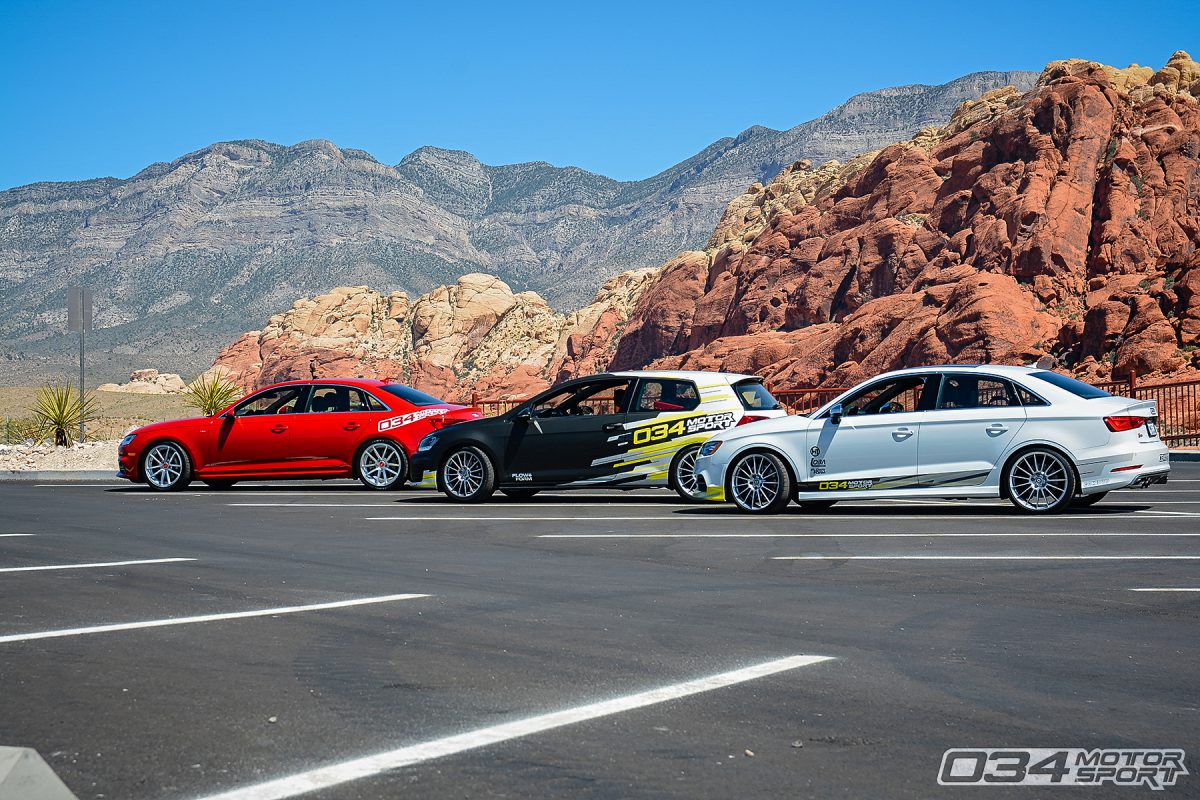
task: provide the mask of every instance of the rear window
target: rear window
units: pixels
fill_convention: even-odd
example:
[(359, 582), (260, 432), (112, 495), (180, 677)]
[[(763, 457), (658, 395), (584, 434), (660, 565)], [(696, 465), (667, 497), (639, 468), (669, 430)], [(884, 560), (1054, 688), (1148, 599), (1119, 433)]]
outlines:
[(746, 380), (733, 385), (734, 391), (743, 407), (748, 410), (779, 410), (781, 406), (760, 381)]
[(404, 385), (398, 384), (388, 384), (382, 387), (384, 391), (397, 397), (412, 405), (421, 406), (444, 405), (444, 401)]
[(1037, 371), (1030, 375), (1084, 399), (1093, 399), (1111, 396), (1109, 393), (1091, 385), (1061, 374), (1049, 371)]

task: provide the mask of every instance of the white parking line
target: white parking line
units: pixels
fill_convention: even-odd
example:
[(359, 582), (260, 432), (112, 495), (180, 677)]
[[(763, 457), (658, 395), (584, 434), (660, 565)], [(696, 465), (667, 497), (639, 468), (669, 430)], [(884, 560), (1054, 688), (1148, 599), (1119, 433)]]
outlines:
[(1175, 533), (1075, 532), (965, 532), (943, 533), (839, 533), (740, 533), (624, 534), (607, 533), (603, 534), (541, 534), (535, 538), (562, 539), (680, 539), (703, 538), (915, 538), (998, 537), (1200, 537), (1200, 532)]
[(336, 763), (269, 781), (205, 797), (200, 800), (277, 800), (328, 788), (403, 767), (611, 715), (715, 690), (829, 660), (822, 656), (797, 655), (731, 671), (612, 699), (478, 729), (464, 733)]
[[(643, 521), (660, 523), (667, 521), (690, 524), (698, 522), (714, 522), (735, 525), (744, 525), (753, 521), (762, 522), (791, 523), (803, 522), (808, 523), (854, 522), (862, 520), (916, 520), (927, 521), (957, 520), (994, 521), (995, 517), (979, 515), (941, 514), (856, 514), (836, 512), (832, 513), (776, 515), (759, 517), (718, 512), (710, 514), (666, 514), (650, 516), (603, 516), (596, 514), (585, 516), (492, 516), (485, 513), (471, 516), (398, 516), (365, 517), (370, 521), (463, 521), (486, 522), (512, 521), (539, 522), (588, 521), (598, 523), (613, 521)], [(1080, 521), (1105, 520), (1115, 521), (1125, 518), (1128, 513), (1143, 513), (1135, 511), (1106, 514), (1079, 514), (1059, 515), (1052, 517), (1055, 524)], [(1160, 521), (1181, 520), (1200, 515), (1192, 512), (1158, 512)], [(1001, 519), (1032, 522), (1033, 518), (1012, 514)]]
[(426, 594), (396, 594), (325, 603), (193, 616), (65, 629), (0, 636), (0, 643), (54, 638), (179, 625), (215, 621), (279, 615), (348, 607), (430, 597)]
[(970, 555), (959, 556), (923, 555), (872, 555), (868, 556), (852, 555), (812, 555), (808, 556), (775, 556), (771, 560), (875, 560), (880, 561), (903, 560), (926, 561), (1064, 561), (1076, 560), (1087, 561), (1133, 561), (1156, 560), (1200, 560), (1200, 555), (1129, 555), (1094, 556), (1056, 555), (1034, 556)]
[(1129, 591), (1142, 592), (1171, 592), (1169, 593), (1180, 592), (1188, 593), (1191, 592), (1200, 592), (1200, 588), (1182, 587), (1149, 587), (1145, 588), (1133, 588)]
[(8, 573), (42, 571), (59, 570), (71, 570), (114, 567), (137, 565), (175, 563), (197, 561), (193, 558), (160, 558), (153, 559), (67, 564), (0, 568), (0, 573)]
[(33, 536), (36, 534), (28, 533), (4, 533), (0, 534), (0, 538), (25, 537)]
[[(231, 507), (265, 507), (328, 508), (389, 508), (395, 510), (399, 505), (415, 503), (411, 500), (386, 503), (227, 503)], [(680, 503), (606, 503), (595, 508), (611, 508), (615, 507), (636, 508), (692, 508), (692, 504)], [(511, 503), (505, 502), (500, 508), (512, 508), (578, 507), (579, 503)]]

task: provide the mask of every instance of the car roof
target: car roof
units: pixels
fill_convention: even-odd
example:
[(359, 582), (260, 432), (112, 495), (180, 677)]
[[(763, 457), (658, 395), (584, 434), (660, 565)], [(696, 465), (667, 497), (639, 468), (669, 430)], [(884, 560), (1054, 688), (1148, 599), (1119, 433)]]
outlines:
[(375, 379), (355, 378), (342, 378), (328, 377), (330, 378), (306, 379), (285, 381), (272, 384), (261, 388), (266, 389), (283, 386), (296, 386), (324, 384), (337, 384), (367, 388), (378, 388), (393, 383), (392, 381)]
[(630, 370), (628, 371), (616, 371), (604, 374), (620, 377), (661, 378), (669, 378), (685, 380), (698, 381), (720, 377), (731, 383), (747, 379), (756, 380), (762, 380), (759, 376), (746, 374), (711, 371), (689, 370)]
[(921, 374), (933, 372), (981, 372), (999, 375), (1027, 375), (1045, 370), (1035, 367), (1012, 365), (988, 364), (939, 364), (908, 368), (886, 372), (874, 377), (879, 378), (909, 374)]

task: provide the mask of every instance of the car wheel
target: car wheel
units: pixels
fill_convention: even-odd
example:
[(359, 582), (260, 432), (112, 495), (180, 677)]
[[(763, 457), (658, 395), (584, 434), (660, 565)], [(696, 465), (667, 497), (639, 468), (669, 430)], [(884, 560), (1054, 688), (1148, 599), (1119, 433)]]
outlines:
[(514, 500), (522, 500), (531, 498), (540, 492), (538, 489), (521, 488), (505, 488), (500, 489), (501, 493)]
[(1062, 454), (1047, 448), (1033, 448), (1019, 454), (1007, 467), (1004, 474), (1004, 486), (1009, 499), (1018, 510), (1024, 513), (1057, 513), (1069, 506), (1074, 498), (1076, 481), (1073, 467)]
[(376, 439), (368, 442), (361, 449), (356, 462), (356, 467), (360, 481), (369, 489), (382, 490), (396, 489), (407, 481), (409, 472), (408, 461), (403, 449), (393, 441), (386, 439)]
[(1100, 492), (1094, 494), (1082, 496), (1078, 496), (1073, 499), (1072, 505), (1078, 507), (1089, 507), (1101, 501), (1109, 492)]
[(440, 465), (437, 475), (438, 488), (451, 499), (460, 502), (482, 502), (491, 497), (495, 490), (495, 471), (489, 457), (478, 448), (471, 446), (464, 446), (450, 453)]
[(202, 479), (202, 483), (215, 490), (222, 490), (229, 489), (237, 483), (237, 480), (218, 479)]
[(786, 507), (793, 493), (790, 475), (784, 463), (774, 454), (762, 452), (753, 452), (738, 457), (730, 466), (730, 496), (738, 507), (744, 511), (763, 514), (778, 513)]
[(835, 505), (839, 501), (833, 500), (805, 500), (798, 503), (802, 509), (809, 511), (821, 511), (826, 510)]
[(683, 448), (675, 457), (670, 466), (668, 474), (669, 485), (680, 497), (689, 502), (696, 502), (703, 501), (706, 497), (706, 493), (699, 490), (699, 485), (694, 472), (696, 460), (701, 445), (694, 445)]
[(186, 451), (175, 442), (168, 441), (157, 443), (148, 449), (142, 457), (141, 474), (151, 489), (164, 492), (181, 490), (191, 483), (192, 477), (192, 465)]

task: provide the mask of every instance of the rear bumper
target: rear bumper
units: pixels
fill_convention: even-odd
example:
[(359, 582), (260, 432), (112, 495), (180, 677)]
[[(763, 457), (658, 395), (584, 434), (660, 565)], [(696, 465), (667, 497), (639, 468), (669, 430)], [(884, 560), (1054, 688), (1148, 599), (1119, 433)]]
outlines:
[(1164, 443), (1153, 443), (1124, 448), (1120, 450), (1090, 454), (1094, 457), (1081, 459), (1078, 464), (1080, 476), (1080, 493), (1086, 495), (1128, 488), (1142, 488), (1167, 482), (1171, 467), (1169, 449)]

